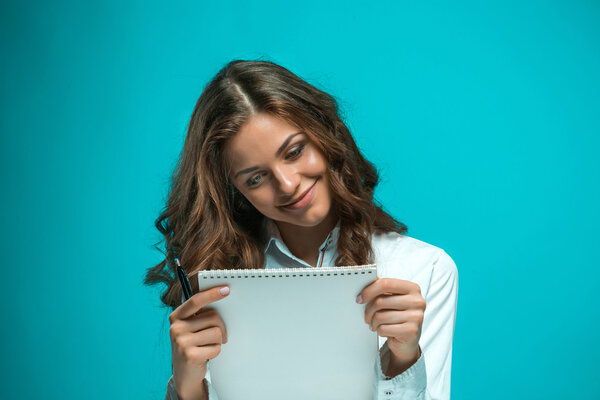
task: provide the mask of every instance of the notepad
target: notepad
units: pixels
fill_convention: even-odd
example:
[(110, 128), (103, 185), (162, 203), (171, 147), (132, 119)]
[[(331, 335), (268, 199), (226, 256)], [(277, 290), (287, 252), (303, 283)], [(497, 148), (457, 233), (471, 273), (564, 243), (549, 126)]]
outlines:
[(376, 279), (376, 265), (305, 269), (220, 270), (199, 272), (198, 279), (200, 290), (226, 284), (231, 290), (229, 296), (210, 305), (221, 315), (227, 329), (228, 343), (221, 345), (221, 354), (209, 361), (210, 381), (221, 400), (294, 400), (321, 399), (365, 400), (373, 397), (374, 370), (378, 349), (378, 337), (364, 321), (365, 305), (357, 304), (355, 299), (362, 289)]

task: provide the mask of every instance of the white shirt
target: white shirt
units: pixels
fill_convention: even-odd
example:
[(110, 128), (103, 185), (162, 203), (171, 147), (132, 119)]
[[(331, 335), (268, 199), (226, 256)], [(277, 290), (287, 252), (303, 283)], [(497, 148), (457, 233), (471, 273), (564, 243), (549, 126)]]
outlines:
[[(374, 367), (375, 379), (374, 400), (417, 400), (450, 399), (452, 344), (456, 315), (458, 288), (458, 273), (455, 263), (442, 249), (410, 237), (393, 233), (374, 234), (371, 243), (374, 253), (374, 262), (377, 266), (377, 274), (379, 278), (393, 278), (411, 281), (418, 284), (422, 295), (426, 302), (426, 307), (419, 344), (423, 353), (417, 362), (400, 375), (392, 378), (385, 377), (381, 369), (379, 356)], [(272, 224), (271, 235), (265, 247), (266, 263), (264, 268), (314, 268), (332, 266), (337, 255), (336, 247), (338, 238), (339, 226), (335, 227), (319, 248), (319, 258), (315, 267), (296, 257), (287, 248), (274, 224)], [(166, 400), (178, 400), (172, 376), (168, 383)], [(207, 377), (210, 400), (218, 400), (217, 395), (210, 383), (210, 371)], [(386, 338), (379, 337), (379, 348), (385, 343)], [(313, 398), (319, 400), (317, 392)]]

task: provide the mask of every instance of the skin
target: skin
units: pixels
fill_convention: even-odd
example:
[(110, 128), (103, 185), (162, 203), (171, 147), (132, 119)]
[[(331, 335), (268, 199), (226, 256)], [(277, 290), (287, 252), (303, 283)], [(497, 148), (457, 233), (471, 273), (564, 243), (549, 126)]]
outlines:
[[(285, 121), (266, 114), (255, 114), (225, 146), (225, 156), (231, 181), (256, 209), (276, 223), (283, 239), (291, 252), (311, 265), (316, 266), (320, 246), (337, 222), (332, 203), (332, 198), (326, 174), (327, 164), (324, 155), (305, 133)], [(382, 337), (388, 338), (381, 351), (382, 369), (387, 376), (395, 376), (405, 371), (420, 357), (419, 341), (425, 308), (425, 302), (416, 283), (384, 277), (377, 280), (363, 289), (355, 301), (365, 305), (365, 323)], [(219, 315), (208, 305), (227, 296), (218, 291), (224, 287), (216, 287), (195, 294), (169, 316), (173, 364), (173, 375), (178, 396), (182, 399), (206, 399), (208, 395), (203, 380), (205, 376), (207, 360), (217, 357), (222, 344), (226, 343), (226, 328)], [(295, 210), (284, 206), (298, 200), (302, 201), (303, 207)], [(312, 189), (312, 195), (302, 196)]]
[(377, 331), (379, 336), (388, 338), (382, 349), (382, 369), (385, 374), (392, 377), (402, 373), (418, 360), (421, 354), (421, 350), (418, 344), (421, 332), (426, 303), (421, 294), (419, 285), (411, 281), (389, 278), (378, 278), (376, 281), (364, 288), (357, 298), (357, 302), (361, 304), (367, 304), (365, 310), (365, 321), (372, 331)]
[[(318, 248), (336, 224), (337, 218), (333, 212), (332, 199), (326, 174), (327, 164), (324, 155), (309, 139), (306, 133), (282, 120), (266, 114), (257, 114), (244, 125), (238, 134), (228, 141), (225, 151), (232, 181), (236, 187), (256, 209), (276, 223), (284, 241), (293, 254), (314, 266), (317, 260)], [(314, 184), (315, 190), (309, 205), (301, 209), (291, 210), (282, 206), (296, 200)]]
[(204, 378), (207, 371), (206, 361), (214, 358), (220, 353), (221, 345), (227, 342), (225, 325), (219, 315), (207, 306), (225, 297), (229, 294), (228, 288), (222, 286), (209, 289), (196, 293), (171, 313), (169, 317), (173, 367), (173, 376), (178, 398), (182, 400), (195, 399), (208, 399), (208, 393), (204, 382)]

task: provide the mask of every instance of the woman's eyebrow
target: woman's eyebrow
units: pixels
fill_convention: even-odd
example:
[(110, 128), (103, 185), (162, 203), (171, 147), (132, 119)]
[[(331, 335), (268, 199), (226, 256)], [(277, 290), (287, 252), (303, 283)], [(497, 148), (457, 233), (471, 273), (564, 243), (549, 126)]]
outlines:
[(287, 138), (275, 153), (275, 156), (279, 156), (280, 154), (294, 137), (298, 135), (305, 133), (301, 131), (292, 134), (289, 136)]
[(256, 167), (252, 167), (244, 169), (239, 171), (235, 174), (234, 179), (238, 179), (236, 178), (241, 174), (243, 174), (251, 172), (258, 169), (258, 167), (254, 166)]
[[(290, 141), (296, 136), (304, 133), (303, 131), (299, 131), (288, 136), (281, 146), (278, 149), (275, 154), (275, 156), (279, 156), (283, 150), (287, 147)], [(258, 168), (259, 167), (255, 166), (254, 167), (250, 167), (239, 171), (234, 175), (234, 180), (235, 178), (236, 180), (239, 175), (247, 173), (252, 172), (258, 169)]]

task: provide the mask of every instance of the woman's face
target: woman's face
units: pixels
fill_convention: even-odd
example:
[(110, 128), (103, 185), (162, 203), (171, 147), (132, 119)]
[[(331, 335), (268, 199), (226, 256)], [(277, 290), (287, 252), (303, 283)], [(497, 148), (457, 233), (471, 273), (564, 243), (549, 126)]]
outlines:
[(306, 227), (313, 227), (324, 221), (333, 209), (329, 185), (326, 174), (327, 164), (322, 152), (318, 149), (305, 133), (283, 120), (267, 114), (259, 113), (252, 117), (233, 138), (225, 144), (225, 157), (230, 167), (229, 176), (237, 188), (257, 210), (267, 217), (275, 221)]

